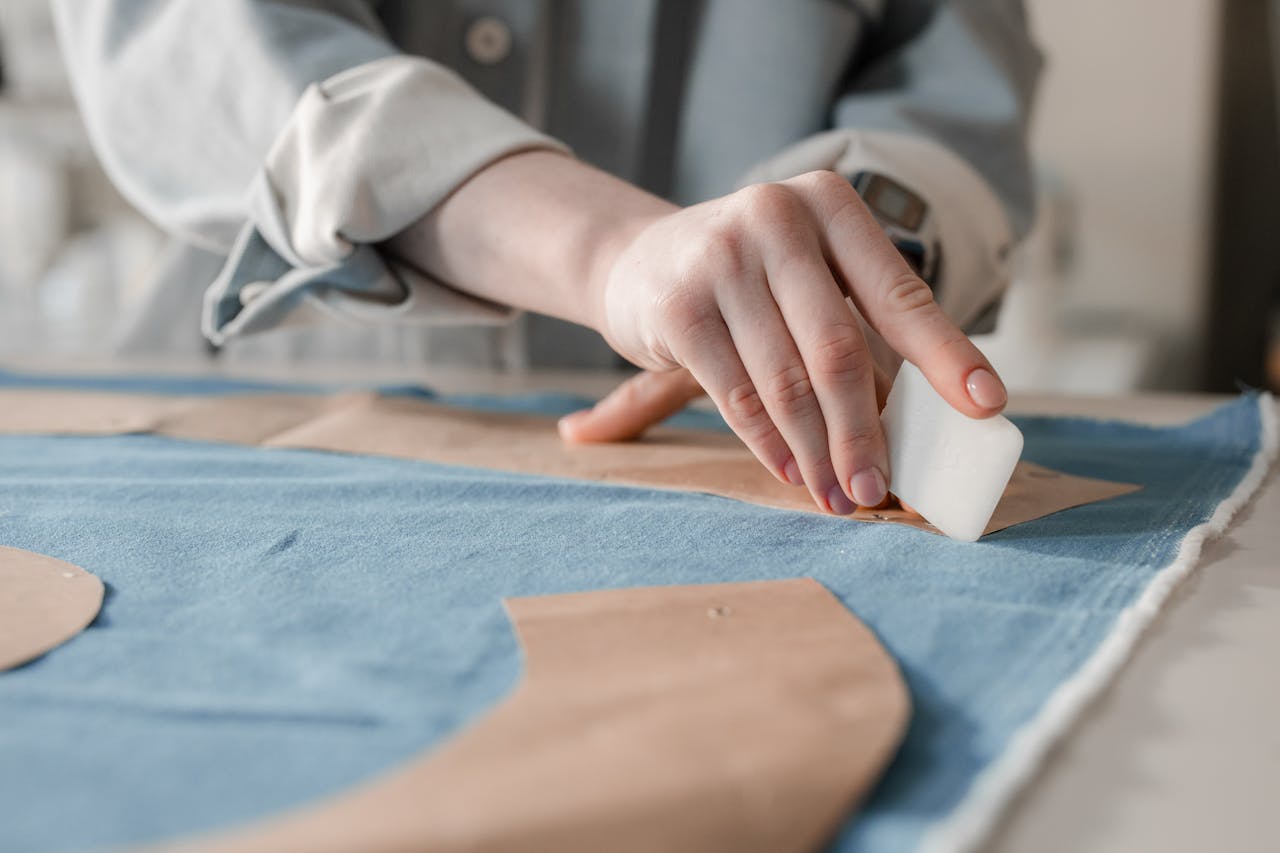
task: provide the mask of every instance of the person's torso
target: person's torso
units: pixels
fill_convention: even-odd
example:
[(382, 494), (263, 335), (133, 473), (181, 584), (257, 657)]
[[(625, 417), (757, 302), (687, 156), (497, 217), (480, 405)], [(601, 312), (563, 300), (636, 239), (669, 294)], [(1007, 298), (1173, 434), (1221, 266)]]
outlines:
[(593, 0), (455, 0), (427, 3), (410, 0), (386, 0), (377, 6), (390, 38), (403, 50), (429, 57), (457, 71), (488, 98), (567, 143), (583, 160), (685, 204), (730, 192), (752, 166), (788, 146), (829, 126), (831, 105), (878, 4), (835, 0), (640, 0), (608, 4)]
[[(792, 144), (827, 127), (832, 99), (854, 55), (874, 5), (826, 0), (779, 3), (774, 0), (638, 0), (604, 3), (593, 0), (455, 0), (427, 3), (410, 0), (384, 0), (377, 9), (389, 37), (402, 49), (450, 66), (488, 98), (568, 144), (581, 159), (681, 204), (693, 203), (733, 191), (750, 167)], [(593, 332), (548, 318), (529, 316), (519, 331), (530, 363), (542, 365), (608, 366), (618, 359)]]
[[(678, 203), (689, 204), (732, 192), (751, 168), (789, 146), (830, 126), (833, 101), (880, 16), (882, 0), (627, 0), (623, 3), (586, 0), (383, 0), (373, 5), (387, 37), (405, 52), (427, 57), (454, 70), (486, 97), (569, 145), (579, 158)], [(224, 360), (330, 359), (501, 365), (514, 359), (538, 366), (611, 367), (621, 362), (595, 332), (550, 318), (529, 315), (513, 328), (320, 327), (281, 331), (236, 342), (220, 354)], [(212, 268), (216, 260), (190, 248), (175, 260), (175, 275), (187, 276), (197, 261)]]

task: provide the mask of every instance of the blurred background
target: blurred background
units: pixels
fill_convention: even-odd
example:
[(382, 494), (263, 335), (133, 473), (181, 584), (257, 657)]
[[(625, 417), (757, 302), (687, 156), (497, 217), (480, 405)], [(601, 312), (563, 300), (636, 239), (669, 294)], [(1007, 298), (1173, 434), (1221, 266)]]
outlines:
[[(1041, 210), (1036, 230), (1021, 250), (1016, 281), (1003, 309), (998, 333), (980, 341), (1013, 390), (1113, 394), (1136, 390), (1233, 390), (1241, 383), (1280, 390), (1280, 88), (1280, 0), (1027, 0), (1033, 27), (1047, 59), (1032, 137), (1041, 187)], [(161, 234), (120, 199), (97, 165), (71, 100), (45, 0), (0, 0), (0, 357), (98, 358), (107, 355), (139, 300), (164, 244)]]

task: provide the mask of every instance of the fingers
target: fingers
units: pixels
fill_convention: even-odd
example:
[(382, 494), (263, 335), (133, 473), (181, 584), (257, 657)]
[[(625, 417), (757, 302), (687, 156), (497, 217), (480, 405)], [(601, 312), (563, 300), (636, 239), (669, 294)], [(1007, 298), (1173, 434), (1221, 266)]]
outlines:
[(882, 412), (887, 402), (887, 398), (892, 386), (892, 380), (877, 363), (875, 370), (875, 389), (877, 408), (877, 412)]
[(729, 331), (721, 317), (709, 315), (697, 323), (698, 332), (679, 343), (673, 353), (686, 366), (693, 377), (713, 400), (726, 422), (767, 469), (782, 482), (800, 486), (803, 481), (796, 460), (771, 419), (737, 351)]
[[(749, 279), (724, 283), (720, 299), (725, 321), (749, 378), (749, 389), (754, 405), (762, 406), (793, 455), (804, 483), (820, 508), (842, 515), (853, 511), (854, 506), (833, 465), (828, 429), (831, 420), (826, 417), (808, 367), (763, 275)], [(874, 410), (874, 388), (870, 386), (863, 392)], [(817, 289), (819, 282), (801, 282), (804, 289)], [(832, 298), (838, 299), (838, 294), (827, 276)]]
[(703, 389), (686, 369), (661, 372), (644, 371), (628, 379), (591, 408), (573, 413), (560, 420), (558, 427), (562, 439), (574, 443), (627, 441), (639, 437), (644, 431), (681, 410), (687, 403), (703, 394)]
[[(770, 290), (808, 374), (825, 426), (829, 463), (845, 496), (860, 506), (875, 506), (885, 499), (889, 477), (888, 455), (879, 416), (876, 364), (854, 313), (848, 306), (825, 261), (817, 235), (810, 229), (793, 234), (789, 240), (774, 243), (764, 259)], [(792, 440), (786, 428), (781, 428), (785, 439)]]
[(957, 410), (972, 417), (986, 417), (998, 413), (1006, 403), (1005, 388), (984, 356), (936, 305), (930, 289), (908, 266), (846, 179), (830, 172), (813, 172), (786, 182), (804, 195), (822, 227), (825, 253), (835, 274), (861, 314), (892, 348), (921, 369), (935, 389)]

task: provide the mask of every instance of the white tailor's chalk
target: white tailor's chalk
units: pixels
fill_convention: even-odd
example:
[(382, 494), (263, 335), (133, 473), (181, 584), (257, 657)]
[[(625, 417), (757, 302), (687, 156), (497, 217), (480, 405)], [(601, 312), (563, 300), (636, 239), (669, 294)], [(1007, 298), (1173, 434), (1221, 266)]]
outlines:
[(904, 361), (895, 381), (881, 417), (890, 456), (890, 491), (947, 536), (962, 541), (975, 541), (981, 536), (998, 503), (1021, 455), (1024, 439), (1016, 426), (1003, 416), (975, 420), (953, 409), (932, 387), (919, 369)]

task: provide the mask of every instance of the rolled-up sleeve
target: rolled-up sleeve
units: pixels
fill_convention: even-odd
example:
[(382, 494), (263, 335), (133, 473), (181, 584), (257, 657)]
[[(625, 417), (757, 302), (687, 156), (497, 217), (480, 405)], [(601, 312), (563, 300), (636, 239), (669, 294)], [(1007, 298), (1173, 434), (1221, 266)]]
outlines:
[(957, 323), (978, 332), (991, 316), (1010, 280), (1010, 250), (1029, 231), (1034, 217), (1034, 190), (1026, 133), (1042, 58), (1031, 39), (1019, 0), (951, 0), (912, 21), (892, 17), (896, 6), (889, 3), (884, 19), (868, 21), (867, 62), (855, 66), (833, 105), (831, 131), (804, 140), (761, 165), (748, 176), (749, 181), (771, 180), (814, 169), (832, 169), (851, 178), (862, 170), (882, 173), (924, 197), (935, 220), (942, 263), (935, 284), (939, 303)]
[(56, 19), (78, 102), (103, 165), (120, 189), (143, 213), (184, 241), (227, 255), (227, 264), (205, 293), (204, 332), (215, 343), (287, 322), (335, 316), (362, 321), (441, 322), (503, 320), (508, 311), (454, 291), (386, 258), (376, 246), (427, 213), (476, 171), (504, 155), (525, 149), (563, 147), (485, 99), (451, 71), (429, 60), (403, 55), (386, 39), (367, 3), (336, 0), (285, 3), (256, 0), (57, 0)]

